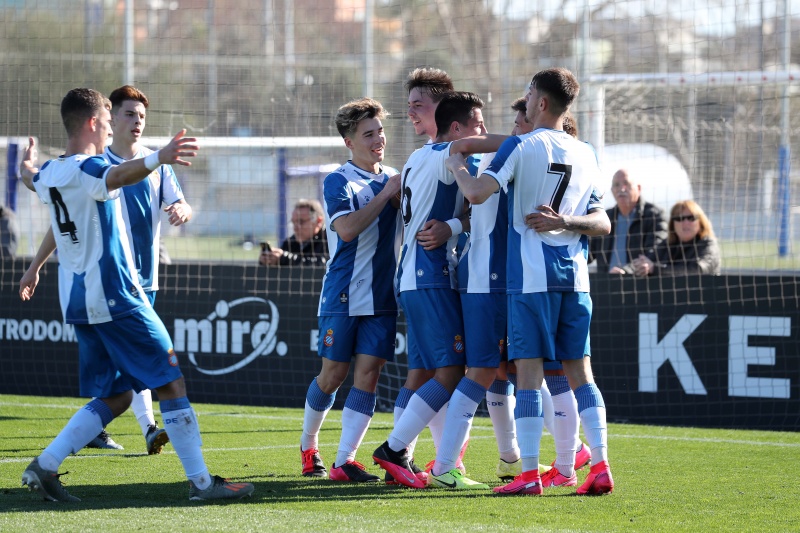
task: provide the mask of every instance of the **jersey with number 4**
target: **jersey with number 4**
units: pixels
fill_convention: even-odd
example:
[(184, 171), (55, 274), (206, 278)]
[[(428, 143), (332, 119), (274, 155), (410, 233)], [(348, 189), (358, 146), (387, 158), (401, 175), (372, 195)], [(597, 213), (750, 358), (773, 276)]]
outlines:
[[(170, 165), (162, 165), (145, 179), (136, 184), (123, 187), (121, 206), (126, 229), (130, 237), (134, 260), (139, 276), (139, 281), (146, 292), (158, 290), (158, 273), (161, 215), (161, 206), (173, 204), (184, 198), (176, 176)], [(110, 147), (106, 147), (104, 156), (111, 164), (118, 165), (126, 160), (113, 153)], [(133, 159), (143, 158), (152, 153), (151, 149), (142, 146)]]
[(59, 261), (59, 295), (65, 322), (73, 324), (93, 324), (102, 323), (126, 316), (150, 305), (139, 283), (119, 203), (120, 188), (108, 193), (106, 182), (107, 173), (112, 167), (103, 157), (80, 154), (48, 161), (34, 178), (34, 187), (41, 201), (49, 206)]
[(447, 169), (445, 163), (450, 154), (451, 142), (427, 144), (415, 151), (408, 160), (402, 171), (401, 198), (401, 211), (404, 227), (403, 243), (397, 276), (399, 292), (419, 289), (442, 288), (454, 289), (456, 284), (455, 276), (457, 235), (452, 236), (446, 243), (431, 251), (426, 251), (418, 242), (416, 236), (428, 220), (446, 221), (461, 215), (464, 207), (463, 196), (460, 192), (454, 177)]
[(602, 208), (595, 191), (601, 177), (596, 155), (592, 147), (562, 131), (540, 128), (526, 135), (509, 137), (502, 145), (485, 173), (495, 178), (503, 189), (508, 191), (509, 221), (507, 275), (507, 293), (528, 293), (554, 291), (589, 292), (588, 264), (588, 236), (564, 229), (539, 233), (527, 227), (523, 217), (536, 211), (539, 205), (548, 205), (561, 215), (585, 215), (589, 210)]

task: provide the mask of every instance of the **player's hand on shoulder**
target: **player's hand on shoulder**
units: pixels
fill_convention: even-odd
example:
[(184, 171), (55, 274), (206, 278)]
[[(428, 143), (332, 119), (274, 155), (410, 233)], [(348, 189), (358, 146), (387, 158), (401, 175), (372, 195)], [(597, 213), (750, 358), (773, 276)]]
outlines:
[(447, 158), (446, 163), (447, 168), (454, 173), (458, 169), (466, 165), (466, 159), (463, 153), (457, 152), (452, 154)]
[(176, 164), (186, 166), (190, 166), (191, 162), (184, 160), (185, 157), (195, 157), (200, 148), (195, 137), (185, 137), (186, 131), (184, 128), (174, 136), (170, 142), (166, 146), (159, 150), (159, 162), (163, 164)]

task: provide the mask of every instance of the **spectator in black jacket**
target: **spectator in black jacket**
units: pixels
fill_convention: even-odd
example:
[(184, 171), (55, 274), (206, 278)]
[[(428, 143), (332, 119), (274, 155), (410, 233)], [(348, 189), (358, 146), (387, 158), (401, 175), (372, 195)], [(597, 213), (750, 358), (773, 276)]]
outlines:
[(7, 207), (0, 205), (0, 258), (7, 258), (12, 259), (15, 257), (19, 238), (19, 229), (17, 225), (15, 215), (13, 211)]
[(615, 207), (606, 211), (611, 222), (611, 231), (609, 235), (601, 237), (592, 237), (590, 245), (591, 254), (597, 262), (598, 272), (617, 274), (634, 274), (632, 261), (642, 255), (654, 261), (657, 247), (667, 238), (667, 223), (660, 208), (644, 200), (641, 196), (641, 184), (624, 169), (619, 169), (612, 178), (611, 191), (617, 203)]
[(634, 260), (634, 271), (637, 276), (646, 276), (655, 274), (665, 276), (671, 276), (691, 274), (720, 274), (721, 260), (720, 250), (710, 221), (697, 203), (691, 200), (685, 200), (677, 203), (672, 207), (667, 240), (657, 249), (655, 262), (643, 255)]
[(324, 229), (324, 214), (322, 206), (318, 200), (301, 199), (295, 204), (291, 220), (295, 232), (283, 242), (280, 249), (263, 249), (259, 259), (259, 265), (307, 266), (324, 265), (329, 256), (326, 231)]

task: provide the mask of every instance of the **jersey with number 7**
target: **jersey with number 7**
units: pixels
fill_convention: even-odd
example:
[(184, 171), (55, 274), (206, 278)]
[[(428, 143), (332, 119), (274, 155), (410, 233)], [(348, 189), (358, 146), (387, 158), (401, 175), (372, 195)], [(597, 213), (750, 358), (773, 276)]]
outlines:
[(527, 227), (524, 220), (525, 215), (536, 211), (539, 205), (548, 205), (562, 215), (585, 215), (589, 210), (602, 208), (596, 192), (601, 176), (595, 152), (591, 146), (574, 138), (563, 131), (540, 128), (528, 134), (507, 139), (500, 148), (485, 173), (495, 178), (501, 187), (508, 191), (509, 218), (507, 275), (507, 293), (528, 293), (554, 291), (589, 292), (588, 265), (588, 237), (575, 232), (562, 230), (539, 233)]

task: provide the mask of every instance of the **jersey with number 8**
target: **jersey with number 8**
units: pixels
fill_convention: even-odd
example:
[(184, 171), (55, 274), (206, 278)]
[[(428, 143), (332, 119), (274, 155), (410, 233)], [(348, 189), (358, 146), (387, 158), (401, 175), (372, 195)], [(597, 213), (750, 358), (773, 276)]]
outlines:
[(596, 155), (591, 146), (575, 139), (563, 131), (540, 128), (528, 134), (506, 140), (485, 173), (495, 178), (502, 187), (508, 190), (509, 206), (509, 218), (507, 284), (507, 293), (527, 293), (553, 291), (589, 292), (588, 264), (588, 237), (575, 232), (562, 230), (539, 233), (526, 227), (524, 216), (535, 211), (539, 205), (548, 205), (562, 215), (585, 215), (589, 209), (603, 208), (595, 193), (601, 177)]

